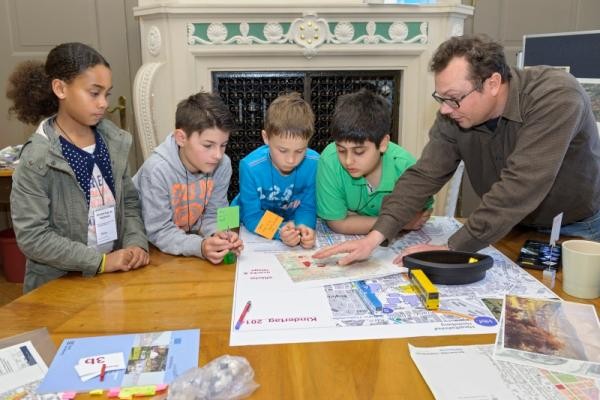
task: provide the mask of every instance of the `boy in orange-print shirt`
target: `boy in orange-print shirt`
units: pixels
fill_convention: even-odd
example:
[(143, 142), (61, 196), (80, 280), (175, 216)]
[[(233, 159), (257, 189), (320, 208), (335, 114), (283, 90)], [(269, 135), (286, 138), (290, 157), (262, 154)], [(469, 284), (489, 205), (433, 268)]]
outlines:
[(232, 172), (230, 158), (224, 153), (230, 133), (234, 128), (234, 121), (227, 107), (218, 96), (201, 92), (179, 102), (176, 113), (176, 129), (153, 152), (133, 178), (142, 203), (142, 213), (149, 240), (162, 251), (169, 254), (202, 257), (215, 264), (220, 263), (230, 250), (238, 255), (244, 246), (235, 232), (217, 232), (216, 213), (218, 208), (228, 206), (227, 193)]

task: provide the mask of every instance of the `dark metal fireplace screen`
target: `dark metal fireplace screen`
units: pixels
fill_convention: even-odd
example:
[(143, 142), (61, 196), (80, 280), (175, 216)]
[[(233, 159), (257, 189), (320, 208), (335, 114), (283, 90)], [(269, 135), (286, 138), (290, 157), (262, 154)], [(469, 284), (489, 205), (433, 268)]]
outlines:
[(270, 103), (281, 94), (293, 91), (299, 92), (311, 105), (316, 117), (315, 132), (309, 146), (320, 153), (330, 141), (329, 128), (330, 118), (338, 96), (356, 91), (364, 87), (368, 88), (384, 96), (389, 102), (392, 108), (392, 128), (390, 133), (393, 141), (398, 142), (399, 136), (399, 100), (401, 71), (310, 71), (298, 72), (212, 72), (213, 92), (219, 93), (235, 117), (239, 129), (230, 136), (227, 152), (232, 162), (233, 172), (228, 194), (230, 200), (239, 192), (238, 164), (240, 160), (253, 150), (262, 145), (261, 131), (263, 127), (263, 118)]

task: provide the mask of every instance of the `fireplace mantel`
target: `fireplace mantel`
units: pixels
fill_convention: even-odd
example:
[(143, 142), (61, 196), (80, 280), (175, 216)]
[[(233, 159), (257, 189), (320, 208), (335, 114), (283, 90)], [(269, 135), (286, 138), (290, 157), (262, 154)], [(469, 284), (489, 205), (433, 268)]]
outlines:
[(173, 129), (175, 108), (178, 101), (200, 90), (210, 91), (212, 87), (211, 73), (217, 71), (285, 71), (308, 70), (401, 70), (399, 143), (418, 157), (427, 139), (428, 130), (434, 119), (437, 107), (430, 95), (434, 89), (433, 79), (427, 68), (430, 57), (439, 44), (450, 36), (462, 34), (464, 19), (473, 13), (473, 8), (459, 4), (459, 0), (447, 1), (424, 5), (376, 5), (353, 1), (296, 2), (292, 6), (273, 1), (201, 1), (166, 1), (140, 0), (134, 11), (140, 22), (143, 64), (137, 74), (134, 85), (134, 105), (137, 125), (144, 157)]

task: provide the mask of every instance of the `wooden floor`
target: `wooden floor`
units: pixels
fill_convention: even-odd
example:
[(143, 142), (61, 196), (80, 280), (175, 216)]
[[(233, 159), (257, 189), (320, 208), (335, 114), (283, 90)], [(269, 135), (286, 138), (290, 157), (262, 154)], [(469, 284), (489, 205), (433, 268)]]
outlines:
[(23, 285), (19, 283), (15, 283), (7, 282), (7, 281), (2, 270), (0, 266), (0, 306), (7, 304), (14, 300), (22, 295), (22, 287)]

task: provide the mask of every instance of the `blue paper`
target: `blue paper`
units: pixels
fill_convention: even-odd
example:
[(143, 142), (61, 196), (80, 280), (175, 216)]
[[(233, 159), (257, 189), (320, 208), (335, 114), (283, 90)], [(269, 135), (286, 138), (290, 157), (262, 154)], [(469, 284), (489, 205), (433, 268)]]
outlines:
[[(69, 391), (86, 392), (96, 389), (107, 389), (115, 387), (124, 387), (148, 385), (169, 384), (179, 375), (190, 369), (198, 366), (198, 362), (200, 338), (200, 329), (193, 330), (183, 330), (81, 338), (65, 339), (58, 350), (45, 378), (37, 390), (38, 394), (43, 394)], [(96, 377), (84, 382), (80, 378), (75, 368), (81, 358), (117, 352), (122, 352), (124, 356), (126, 369), (107, 372), (103, 381)]]

